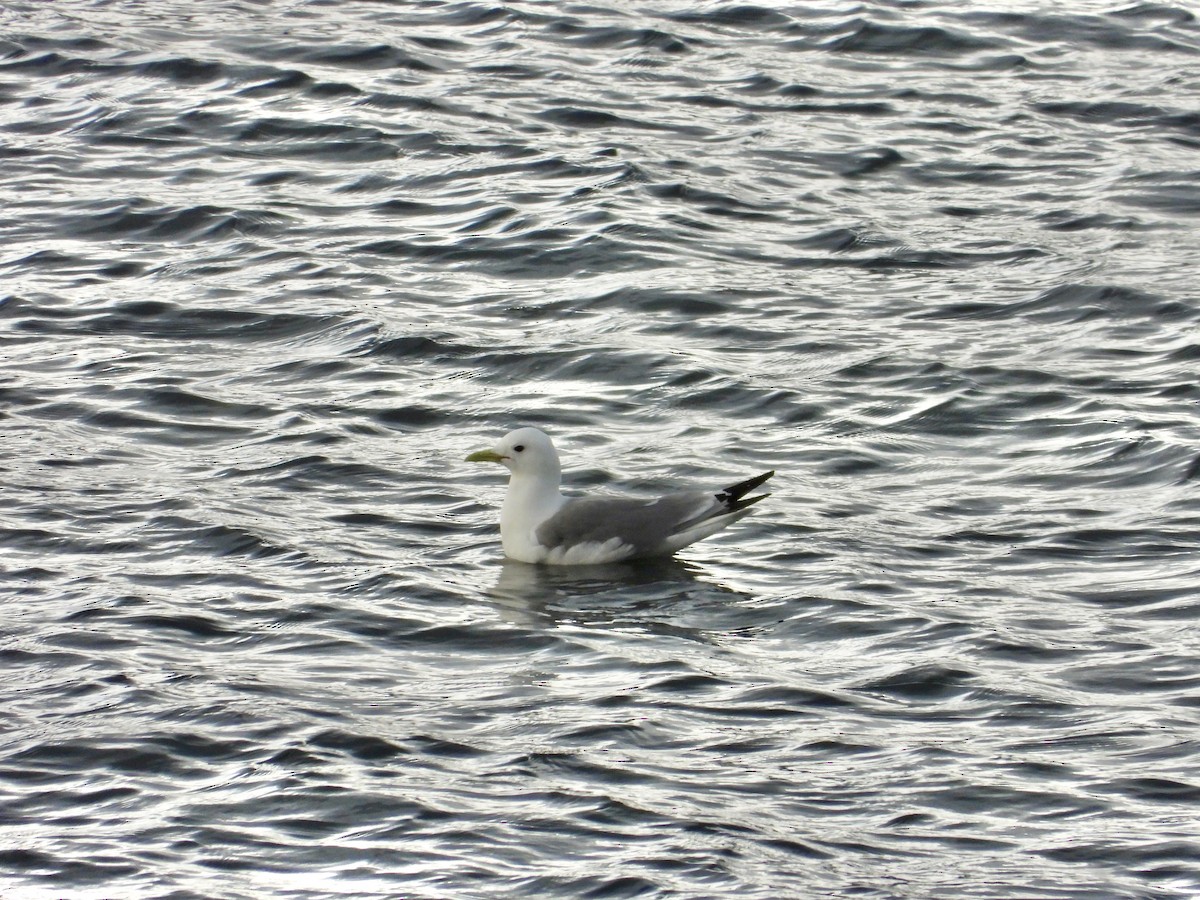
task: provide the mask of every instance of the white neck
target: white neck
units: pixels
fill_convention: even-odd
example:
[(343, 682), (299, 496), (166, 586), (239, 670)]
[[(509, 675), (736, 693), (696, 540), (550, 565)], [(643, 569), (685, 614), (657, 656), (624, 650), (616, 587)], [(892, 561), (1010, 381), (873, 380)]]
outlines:
[(543, 472), (538, 474), (512, 474), (500, 516), (502, 542), (507, 556), (532, 562), (537, 560), (527, 558), (533, 553), (537, 543), (534, 533), (539, 525), (555, 513), (566, 502), (559, 491), (559, 479), (550, 473)]

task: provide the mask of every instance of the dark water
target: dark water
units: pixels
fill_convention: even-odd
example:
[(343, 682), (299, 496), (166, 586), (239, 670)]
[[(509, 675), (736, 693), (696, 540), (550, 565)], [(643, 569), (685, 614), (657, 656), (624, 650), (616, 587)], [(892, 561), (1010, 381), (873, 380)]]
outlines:
[[(1186, 898), (1200, 894), (1200, 386), (1200, 105), (1200, 23), (1180, 4), (888, 2), (755, 5), (684, 2), (623, 3), (25, 1), (0, 6), (0, 660), (0, 893), (5, 897), (542, 897)], [(555, 434), (575, 487), (644, 489), (776, 469), (775, 496), (736, 528), (659, 565), (565, 572), (501, 563), (496, 522), (502, 479), (461, 459), (520, 423)]]

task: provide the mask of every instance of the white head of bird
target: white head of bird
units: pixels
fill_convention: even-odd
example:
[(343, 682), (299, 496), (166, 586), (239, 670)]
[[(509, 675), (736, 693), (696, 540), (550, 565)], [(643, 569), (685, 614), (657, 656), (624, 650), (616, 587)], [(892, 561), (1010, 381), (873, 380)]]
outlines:
[(549, 436), (537, 428), (526, 427), (509, 432), (491, 449), (478, 451), (467, 457), (467, 461), (478, 462), (497, 462), (509, 469), (514, 478), (533, 477), (543, 481), (552, 480), (557, 486), (561, 473), (558, 455)]

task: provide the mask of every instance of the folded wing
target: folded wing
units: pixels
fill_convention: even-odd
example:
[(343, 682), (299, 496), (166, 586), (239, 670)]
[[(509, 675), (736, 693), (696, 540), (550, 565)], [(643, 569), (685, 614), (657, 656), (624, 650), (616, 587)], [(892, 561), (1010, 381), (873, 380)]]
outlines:
[(535, 538), (552, 553), (564, 555), (582, 547), (596, 548), (594, 554), (577, 550), (577, 555), (596, 555), (598, 562), (668, 554), (723, 528), (745, 515), (749, 507), (769, 495), (745, 496), (775, 474), (769, 472), (728, 487), (715, 494), (701, 491), (673, 493), (652, 501), (623, 498), (595, 498), (570, 501), (537, 528)]

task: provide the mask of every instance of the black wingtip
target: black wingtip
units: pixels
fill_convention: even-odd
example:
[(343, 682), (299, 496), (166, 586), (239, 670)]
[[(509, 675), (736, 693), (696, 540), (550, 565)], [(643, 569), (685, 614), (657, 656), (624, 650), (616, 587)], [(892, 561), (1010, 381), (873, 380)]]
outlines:
[(734, 502), (730, 506), (730, 511), (734, 512), (745, 509), (772, 495), (769, 493), (765, 493)]
[(751, 491), (763, 484), (776, 473), (772, 470), (725, 488), (717, 496), (723, 502), (733, 504)]
[(772, 470), (739, 483), (729, 486), (716, 495), (717, 500), (723, 504), (730, 513), (743, 509), (765, 498), (771, 494), (764, 494), (746, 499), (742, 499), (747, 494), (764, 483), (776, 473)]

